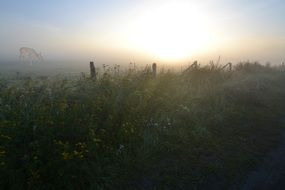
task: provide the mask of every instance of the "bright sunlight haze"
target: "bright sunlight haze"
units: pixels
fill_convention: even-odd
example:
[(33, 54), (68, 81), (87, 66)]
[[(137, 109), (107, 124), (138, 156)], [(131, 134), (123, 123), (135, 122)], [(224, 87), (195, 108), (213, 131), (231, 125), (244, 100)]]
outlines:
[[(202, 51), (206, 51), (210, 47), (212, 42), (218, 37), (215, 33), (215, 29), (212, 25), (211, 19), (207, 12), (203, 12), (203, 10), (195, 9), (195, 4), (188, 2), (175, 2), (162, 3), (162, 5), (149, 10), (142, 12), (140, 16), (134, 19), (134, 22), (129, 29), (130, 33), (128, 33), (126, 37), (130, 42), (130, 47), (137, 49), (156, 57), (159, 59), (166, 61), (175, 61), (188, 58)], [(134, 31), (130, 29), (134, 27)]]
[(12, 0), (3, 0), (0, 7), (0, 39), (1, 43), (0, 50), (1, 61), (10, 60), (18, 60), (19, 47), (31, 47), (42, 53), (45, 59), (53, 61), (64, 60), (79, 60), (85, 62), (92, 60), (102, 63), (128, 63), (132, 61), (143, 63), (155, 62), (170, 63), (185, 63), (195, 60), (208, 61), (221, 56), (224, 61), (236, 62), (249, 60), (254, 61), (269, 61), (279, 63), (284, 61), (285, 41), (285, 28), (283, 23), (285, 2), (280, 0), (258, 0), (249, 1), (243, 0), (239, 1), (227, 0), (207, 0), (203, 1), (193, 0), (155, 0), (151, 1), (125, 0), (112, 1), (86, 0), (82, 1), (68, 0), (57, 1), (53, 0), (48, 2), (31, 0), (26, 1)]

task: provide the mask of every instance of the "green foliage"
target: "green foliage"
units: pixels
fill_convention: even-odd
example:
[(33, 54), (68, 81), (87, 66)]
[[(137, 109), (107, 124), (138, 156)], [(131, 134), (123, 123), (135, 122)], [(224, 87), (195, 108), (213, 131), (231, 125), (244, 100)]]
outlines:
[(280, 119), (283, 109), (285, 74), (277, 69), (256, 64), (245, 63), (238, 65), (233, 72), (221, 71), (219, 67), (207, 67), (194, 69), (182, 74), (168, 72), (159, 74), (154, 79), (150, 71), (129, 72), (119, 76), (104, 75), (95, 81), (83, 75), (79, 78), (66, 78), (62, 77), (42, 78), (0, 79), (0, 186), (4, 189), (226, 189), (232, 185), (241, 183), (244, 175), (265, 152), (276, 143), (281, 129)]

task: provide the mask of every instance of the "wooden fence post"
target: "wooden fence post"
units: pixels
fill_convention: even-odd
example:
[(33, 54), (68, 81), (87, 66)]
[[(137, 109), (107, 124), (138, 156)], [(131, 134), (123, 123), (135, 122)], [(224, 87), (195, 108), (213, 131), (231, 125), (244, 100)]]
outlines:
[(96, 81), (96, 70), (94, 64), (94, 62), (90, 62), (90, 74), (91, 78), (95, 79)]
[(154, 63), (152, 65), (152, 72), (154, 77), (156, 77), (157, 71), (157, 65), (158, 64)]

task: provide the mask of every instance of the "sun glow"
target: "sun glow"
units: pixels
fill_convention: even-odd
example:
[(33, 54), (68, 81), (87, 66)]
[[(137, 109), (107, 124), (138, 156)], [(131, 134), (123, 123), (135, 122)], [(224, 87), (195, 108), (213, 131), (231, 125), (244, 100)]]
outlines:
[(132, 47), (149, 54), (159, 59), (169, 61), (175, 61), (185, 59), (208, 48), (214, 39), (213, 35), (214, 35), (213, 23), (210, 23), (210, 16), (200, 10), (194, 5), (188, 2), (171, 2), (151, 10), (143, 11), (145, 12), (135, 19), (134, 23), (129, 30), (128, 39)]

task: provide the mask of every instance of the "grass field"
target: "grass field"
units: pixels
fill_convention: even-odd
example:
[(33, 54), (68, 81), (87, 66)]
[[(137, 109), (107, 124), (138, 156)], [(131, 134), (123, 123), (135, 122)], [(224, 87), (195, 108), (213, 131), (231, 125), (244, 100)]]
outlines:
[(243, 184), (247, 174), (259, 162), (265, 154), (277, 145), (284, 129), (285, 97), (285, 70), (281, 67), (271, 67), (258, 64), (244, 63), (235, 66), (233, 72), (220, 70), (218, 66), (196, 68), (183, 73), (171, 72), (160, 72), (155, 79), (149, 70), (123, 72), (119, 75), (103, 74), (95, 81), (85, 75), (68, 77), (64, 76), (42, 77), (32, 76), (4, 77), (0, 78), (0, 188), (7, 189), (137, 189), (219, 189), (239, 188)]

